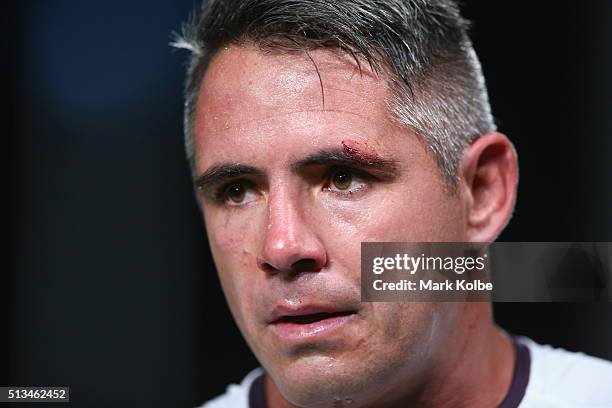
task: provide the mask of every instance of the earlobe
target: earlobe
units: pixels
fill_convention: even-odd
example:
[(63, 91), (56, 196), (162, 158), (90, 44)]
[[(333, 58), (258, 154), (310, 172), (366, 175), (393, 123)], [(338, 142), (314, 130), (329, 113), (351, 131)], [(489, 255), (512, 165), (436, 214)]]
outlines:
[(516, 152), (512, 144), (506, 136), (497, 132), (491, 132), (482, 136), (471, 144), (465, 152), (460, 167), (461, 185), (466, 211), (466, 223), (467, 239), (474, 242), (493, 242), (508, 223), (513, 211), (516, 198), (518, 175), (518, 169)]

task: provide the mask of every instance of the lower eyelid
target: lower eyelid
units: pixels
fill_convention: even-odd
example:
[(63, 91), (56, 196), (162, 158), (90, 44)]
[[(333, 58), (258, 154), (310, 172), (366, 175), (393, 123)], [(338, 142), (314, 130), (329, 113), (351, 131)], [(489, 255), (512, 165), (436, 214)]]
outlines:
[(350, 196), (354, 194), (358, 193), (368, 188), (370, 186), (366, 183), (361, 181), (361, 185), (359, 187), (349, 190), (343, 190), (345, 191), (340, 190), (336, 190), (329, 188), (327, 189), (333, 193), (344, 196)]

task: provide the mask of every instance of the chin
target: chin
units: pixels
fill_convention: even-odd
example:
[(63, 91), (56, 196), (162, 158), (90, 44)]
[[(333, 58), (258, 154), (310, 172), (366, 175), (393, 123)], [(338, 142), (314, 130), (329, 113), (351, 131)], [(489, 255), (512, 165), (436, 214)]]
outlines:
[(307, 406), (326, 405), (335, 401), (355, 398), (359, 390), (363, 388), (363, 384), (359, 384), (362, 378), (358, 377), (358, 374), (341, 367), (330, 367), (330, 364), (322, 361), (318, 364), (309, 363), (305, 364), (299, 363), (295, 366), (284, 369), (280, 375), (272, 377), (278, 389), (285, 399), (298, 406)]
[(317, 355), (313, 356), (302, 357), (282, 367), (271, 367), (268, 371), (278, 389), (285, 399), (297, 406), (332, 406), (339, 401), (350, 401), (355, 403), (352, 407), (361, 406), (368, 398), (372, 390), (392, 381), (393, 372), (398, 368), (388, 362), (380, 362), (376, 364), (364, 356), (359, 359), (345, 359), (334, 357)]

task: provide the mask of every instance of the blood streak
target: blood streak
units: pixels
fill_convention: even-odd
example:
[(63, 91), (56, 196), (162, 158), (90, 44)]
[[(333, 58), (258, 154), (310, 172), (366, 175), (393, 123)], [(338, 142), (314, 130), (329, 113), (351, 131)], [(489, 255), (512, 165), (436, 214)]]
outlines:
[(350, 139), (340, 141), (343, 147), (343, 151), (348, 155), (360, 161), (365, 162), (368, 164), (379, 164), (385, 162), (378, 154), (375, 148), (368, 145), (367, 141), (360, 142), (356, 140)]

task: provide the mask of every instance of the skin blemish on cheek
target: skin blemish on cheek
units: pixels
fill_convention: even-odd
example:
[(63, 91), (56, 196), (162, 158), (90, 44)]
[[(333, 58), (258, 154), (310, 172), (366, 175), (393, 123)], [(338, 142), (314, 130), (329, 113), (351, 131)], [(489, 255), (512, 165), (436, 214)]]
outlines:
[(376, 164), (380, 164), (386, 161), (379, 155), (374, 147), (368, 145), (367, 141), (362, 142), (355, 140), (351, 139), (341, 140), (341, 142), (344, 153), (360, 161), (366, 162), (373, 165)]
[(241, 266), (244, 268), (249, 267), (251, 264), (252, 255), (249, 251), (245, 250), (242, 251), (242, 256), (240, 262)]

